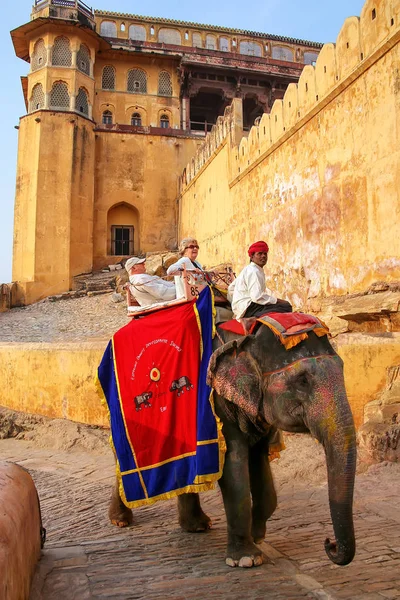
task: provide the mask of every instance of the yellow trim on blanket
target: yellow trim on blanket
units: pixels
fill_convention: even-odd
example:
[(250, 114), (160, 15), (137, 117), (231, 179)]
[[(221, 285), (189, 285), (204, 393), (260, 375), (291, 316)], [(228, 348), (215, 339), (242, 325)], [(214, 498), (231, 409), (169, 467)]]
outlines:
[(138, 468), (125, 471), (121, 473), (123, 476), (139, 472), (140, 471), (138, 470), (143, 471), (159, 467), (174, 461), (189, 457), (190, 456), (194, 456), (196, 455), (196, 451), (192, 451), (187, 453), (170, 458), (155, 464), (153, 464), (146, 466)]
[(212, 312), (212, 338), (213, 340), (216, 334), (216, 323), (215, 325), (216, 317), (216, 310), (214, 298), (214, 295), (212, 287), (209, 284), (210, 294), (211, 292)]
[(192, 484), (187, 486), (183, 488), (178, 489), (145, 499), (133, 501), (127, 501), (125, 495), (121, 496), (122, 500), (127, 507), (132, 509), (150, 505), (154, 504), (159, 501), (164, 500), (168, 500), (176, 497), (183, 494), (188, 493), (198, 493), (208, 491), (214, 489), (215, 485), (215, 481), (209, 481), (211, 482), (200, 484)]
[[(218, 437), (219, 463), (219, 472), (215, 474), (198, 476), (195, 479), (195, 483), (198, 484), (212, 480), (217, 480), (221, 478), (223, 470), (225, 453), (226, 451), (226, 443), (222, 431), (222, 423), (216, 413), (215, 410), (213, 395), (213, 390), (211, 389), (209, 400), (213, 414), (216, 420)], [(201, 345), (202, 343), (202, 330), (201, 321), (196, 306), (194, 305), (198, 325), (200, 334)], [(215, 321), (214, 312), (216, 313), (214, 306), (214, 298), (211, 292), (213, 311), (212, 321), (213, 319), (213, 329)]]
[(197, 446), (201, 446), (208, 445), (214, 443), (218, 443), (219, 440), (217, 439), (212, 439), (214, 440), (209, 440), (199, 441), (197, 442)]
[(200, 362), (203, 356), (203, 347), (202, 332), (201, 321), (196, 304), (196, 303), (193, 304), (193, 308), (196, 318), (198, 327), (200, 335)]
[[(112, 342), (114, 370), (117, 385), (118, 397), (120, 405), (121, 414), (123, 419), (126, 435), (128, 441), (130, 446), (135, 463), (138, 465), (136, 454), (134, 450), (132, 442), (129, 435), (122, 403), (121, 395), (120, 391), (119, 378), (116, 361), (115, 351), (114, 346), (114, 337), (113, 335)], [(140, 472), (140, 469), (138, 469), (138, 473), (139, 479), (141, 484), (146, 498), (148, 498), (148, 493), (143, 479)], [(123, 488), (121, 479), (119, 489)]]

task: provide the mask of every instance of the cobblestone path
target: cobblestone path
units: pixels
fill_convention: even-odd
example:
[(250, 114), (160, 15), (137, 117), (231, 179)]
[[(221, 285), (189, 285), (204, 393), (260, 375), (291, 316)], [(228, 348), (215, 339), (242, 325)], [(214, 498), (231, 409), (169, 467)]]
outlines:
[(225, 521), (220, 494), (218, 490), (203, 495), (203, 507), (213, 520), (213, 530), (204, 534), (185, 534), (177, 526), (176, 501), (161, 502), (151, 507), (136, 510), (134, 527), (122, 530), (112, 527), (107, 521), (107, 506), (113, 479), (113, 461), (111, 455), (82, 454), (39, 449), (30, 443), (13, 440), (0, 440), (0, 454), (3, 459), (17, 462), (29, 470), (35, 480), (41, 500), (44, 524), (47, 529), (47, 541), (32, 589), (31, 600), (147, 599), (156, 600), (243, 600), (285, 600), (293, 598), (380, 600), (387, 598), (400, 598), (400, 464), (378, 465), (356, 479), (355, 523), (357, 538), (357, 555), (352, 564), (346, 567), (336, 567), (327, 559), (323, 547), (325, 537), (332, 536), (326, 486), (309, 483), (280, 485), (278, 490), (279, 506), (267, 528), (267, 540), (262, 546), (268, 561), (257, 569), (232, 569), (224, 565)]

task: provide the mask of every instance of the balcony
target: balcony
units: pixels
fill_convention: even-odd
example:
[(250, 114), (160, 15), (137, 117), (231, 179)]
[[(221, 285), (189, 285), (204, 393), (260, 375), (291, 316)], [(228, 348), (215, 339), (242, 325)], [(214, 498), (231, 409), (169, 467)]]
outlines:
[(32, 9), (31, 19), (35, 19), (40, 17), (49, 18), (57, 18), (65, 20), (79, 21), (80, 23), (89, 27), (95, 29), (94, 13), (93, 9), (80, 0), (34, 0), (34, 5)]

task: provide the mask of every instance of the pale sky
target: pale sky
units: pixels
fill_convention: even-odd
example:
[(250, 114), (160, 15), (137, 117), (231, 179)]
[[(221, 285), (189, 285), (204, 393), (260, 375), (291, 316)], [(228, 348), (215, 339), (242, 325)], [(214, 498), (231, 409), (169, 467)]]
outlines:
[[(92, 7), (97, 9), (156, 17), (161, 17), (255, 31), (326, 43), (335, 41), (345, 19), (350, 16), (359, 16), (364, 2), (360, 0), (337, 0), (333, 2), (326, 2), (319, 0), (255, 0), (243, 11), (243, 3), (236, 0), (206, 0), (184, 4), (179, 0), (174, 0), (168, 3), (157, 0), (147, 0), (145, 5), (140, 6), (132, 0), (96, 0)], [(29, 21), (32, 4), (32, 0), (15, 0), (2, 3), (2, 17), (0, 21), (0, 54), (3, 58), (3, 71), (4, 79), (1, 86), (1, 99), (2, 113), (5, 119), (0, 142), (2, 204), (0, 220), (0, 284), (11, 282), (13, 222), (18, 133), (15, 127), (25, 112), (20, 76), (28, 73), (30, 65), (15, 57), (9, 31)], [(85, 0), (85, 3), (91, 5), (91, 0)]]

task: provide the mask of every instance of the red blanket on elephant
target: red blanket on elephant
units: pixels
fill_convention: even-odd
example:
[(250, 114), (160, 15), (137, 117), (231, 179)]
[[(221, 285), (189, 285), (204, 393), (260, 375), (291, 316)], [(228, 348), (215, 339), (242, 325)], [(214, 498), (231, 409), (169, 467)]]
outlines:
[(212, 352), (212, 303), (210, 291), (207, 287), (197, 300), (150, 314), (141, 319), (134, 320), (115, 334), (104, 355), (98, 374), (109, 410), (112, 439), (117, 459), (117, 473), (120, 483), (120, 494), (126, 505), (132, 508), (187, 492), (196, 492), (210, 489), (222, 473), (224, 442), (210, 399), (211, 390), (206, 383), (207, 366)]

